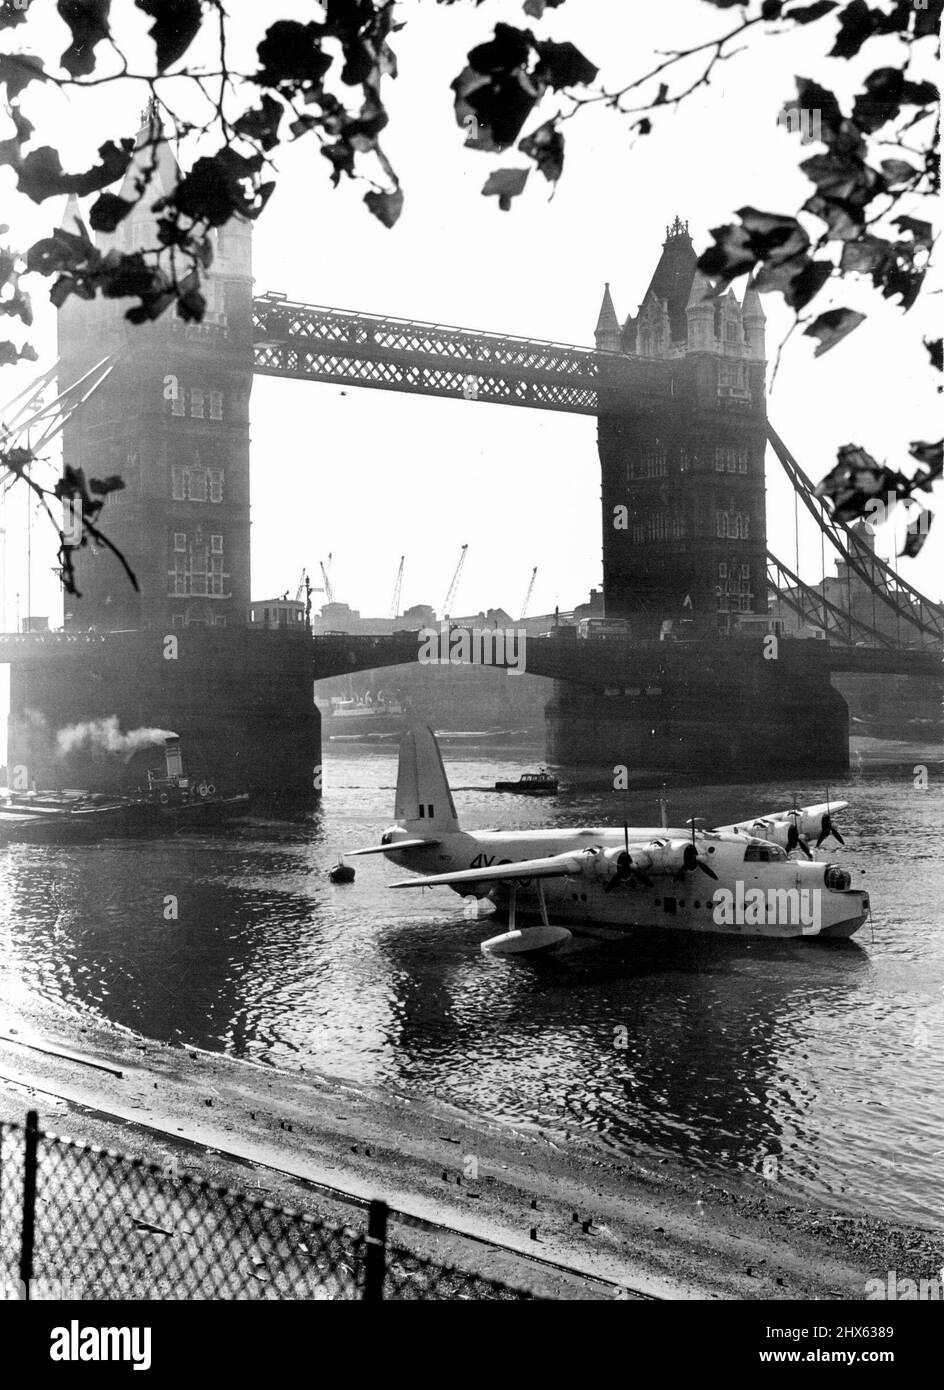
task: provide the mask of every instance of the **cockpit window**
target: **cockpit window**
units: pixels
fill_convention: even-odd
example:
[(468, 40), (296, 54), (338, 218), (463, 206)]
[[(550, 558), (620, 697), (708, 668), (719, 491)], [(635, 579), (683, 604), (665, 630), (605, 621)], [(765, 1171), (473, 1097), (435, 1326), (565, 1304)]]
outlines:
[(784, 862), (787, 857), (785, 851), (777, 845), (752, 843), (746, 847), (744, 857), (745, 862)]

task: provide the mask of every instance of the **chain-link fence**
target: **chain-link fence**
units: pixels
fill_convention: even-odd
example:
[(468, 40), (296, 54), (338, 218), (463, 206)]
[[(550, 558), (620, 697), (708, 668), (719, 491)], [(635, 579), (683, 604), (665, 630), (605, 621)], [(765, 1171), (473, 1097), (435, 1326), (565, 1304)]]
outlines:
[(0, 1122), (0, 1297), (91, 1300), (230, 1299), (529, 1299), (530, 1293), (438, 1264), (388, 1242), (388, 1208), (379, 1201), (358, 1209), (367, 1227), (332, 1226), (309, 1216), (130, 1157), (39, 1131), (34, 1111), (23, 1126)]

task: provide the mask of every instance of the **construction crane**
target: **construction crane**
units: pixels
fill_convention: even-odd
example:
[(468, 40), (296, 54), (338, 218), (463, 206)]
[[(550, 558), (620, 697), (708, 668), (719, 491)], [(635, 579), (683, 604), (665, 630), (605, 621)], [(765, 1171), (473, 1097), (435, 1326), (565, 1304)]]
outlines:
[(538, 567), (536, 565), (531, 572), (530, 579), (522, 605), (519, 621), (523, 621), (526, 617), (533, 591)]
[[(319, 561), (319, 565), (323, 580), (323, 589), (328, 603), (334, 603), (333, 592), (328, 573), (324, 562)], [(331, 555), (329, 554), (328, 564), (331, 564)]]
[(401, 555), (394, 588), (391, 609), (391, 620), (399, 617), (405, 557)]
[(455, 597), (460, 577), (464, 564), (469, 544), (462, 544), (460, 556), (442, 607), (442, 617), (448, 619), (450, 615), (450, 609)]

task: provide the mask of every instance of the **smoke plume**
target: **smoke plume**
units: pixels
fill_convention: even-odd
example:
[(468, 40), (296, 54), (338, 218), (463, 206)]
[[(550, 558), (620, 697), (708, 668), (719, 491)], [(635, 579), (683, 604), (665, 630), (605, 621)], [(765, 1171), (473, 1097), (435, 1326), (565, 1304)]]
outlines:
[(77, 751), (89, 750), (122, 756), (126, 761), (141, 748), (162, 743), (168, 738), (177, 736), (172, 731), (150, 727), (141, 727), (125, 733), (121, 732), (117, 716), (79, 723), (57, 731), (58, 756), (64, 756)]

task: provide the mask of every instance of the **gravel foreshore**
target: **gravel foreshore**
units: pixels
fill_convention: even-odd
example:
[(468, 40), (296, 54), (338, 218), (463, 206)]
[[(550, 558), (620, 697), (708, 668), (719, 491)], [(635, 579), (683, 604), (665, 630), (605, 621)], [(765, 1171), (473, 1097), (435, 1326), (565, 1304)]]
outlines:
[[(190, 1048), (163, 1044), (20, 995), (0, 1010), (0, 1119), (21, 1122), (28, 1108), (37, 1109), (41, 1128), (156, 1163), (167, 1171), (246, 1192), (327, 1222), (363, 1230), (365, 1199), (382, 1198), (394, 1209), (430, 1223), (423, 1228), (391, 1221), (390, 1239), (425, 1258), (549, 1298), (770, 1299), (864, 1299), (869, 1279), (935, 1277), (941, 1268), (944, 1239), (938, 1232), (789, 1198), (773, 1183), (715, 1182), (666, 1157), (627, 1161), (581, 1138), (543, 1135), (484, 1120), (431, 1098), (400, 1094), (313, 1073), (256, 1065)], [(259, 1297), (344, 1296), (269, 1287), (261, 1268)], [(187, 1296), (167, 1278), (146, 1286), (141, 1297)], [(475, 1297), (455, 1287), (441, 1286), (436, 1297)], [(328, 1191), (351, 1195), (353, 1205)]]

